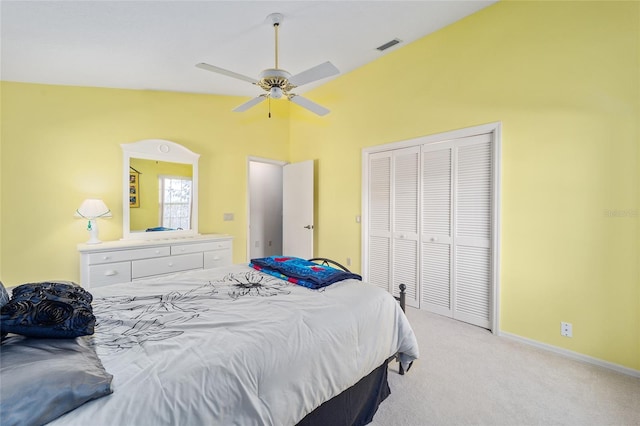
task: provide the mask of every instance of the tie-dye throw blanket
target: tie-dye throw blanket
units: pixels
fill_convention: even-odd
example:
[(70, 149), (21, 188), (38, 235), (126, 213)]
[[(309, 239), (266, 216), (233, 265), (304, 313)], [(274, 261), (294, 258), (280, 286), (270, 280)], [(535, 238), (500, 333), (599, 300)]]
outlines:
[(270, 257), (251, 259), (249, 266), (259, 271), (299, 285), (313, 289), (318, 289), (346, 279), (362, 279), (360, 275), (344, 271), (324, 265), (320, 265), (316, 263), (300, 258), (294, 257), (272, 256)]

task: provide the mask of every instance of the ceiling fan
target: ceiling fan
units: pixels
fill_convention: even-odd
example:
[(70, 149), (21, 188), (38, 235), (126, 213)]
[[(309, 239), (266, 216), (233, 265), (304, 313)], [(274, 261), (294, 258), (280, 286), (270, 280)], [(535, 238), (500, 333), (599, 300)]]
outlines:
[(330, 110), (310, 100), (292, 92), (296, 87), (338, 74), (339, 70), (329, 61), (323, 63), (293, 76), (285, 70), (278, 67), (278, 28), (283, 19), (283, 15), (279, 13), (272, 13), (266, 18), (272, 22), (275, 33), (275, 67), (266, 69), (260, 73), (259, 80), (205, 63), (198, 63), (196, 67), (209, 71), (246, 81), (258, 86), (267, 92), (240, 105), (232, 111), (237, 112), (243, 112), (267, 99), (279, 99), (285, 97), (292, 102), (307, 109), (312, 112), (321, 116), (326, 115)]

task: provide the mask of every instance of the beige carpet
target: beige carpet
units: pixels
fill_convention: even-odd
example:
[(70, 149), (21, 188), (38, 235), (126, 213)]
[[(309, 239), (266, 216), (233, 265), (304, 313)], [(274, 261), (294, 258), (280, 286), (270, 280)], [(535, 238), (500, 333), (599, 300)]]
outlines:
[(483, 329), (444, 317), (408, 307), (407, 315), (417, 335), (421, 356), (405, 376), (397, 375), (397, 363), (392, 364), (389, 379), (392, 394), (381, 405), (371, 424), (375, 426), (466, 425), (640, 425), (640, 379), (534, 347), (505, 337), (498, 337)]

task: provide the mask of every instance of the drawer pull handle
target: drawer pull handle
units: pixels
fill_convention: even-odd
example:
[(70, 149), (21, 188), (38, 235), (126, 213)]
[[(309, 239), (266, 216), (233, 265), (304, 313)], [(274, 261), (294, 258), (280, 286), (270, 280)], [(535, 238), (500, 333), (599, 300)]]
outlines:
[(160, 250), (155, 250), (155, 254), (160, 254)]
[(103, 256), (102, 259), (105, 260), (109, 260), (110, 258), (110, 256)]
[(173, 263), (171, 262), (169, 262), (168, 265), (168, 267), (173, 267)]
[(109, 270), (105, 271), (104, 275), (107, 276), (113, 276), (117, 275), (118, 272), (114, 270)]
[(218, 256), (214, 256), (213, 259), (215, 261), (222, 259)]

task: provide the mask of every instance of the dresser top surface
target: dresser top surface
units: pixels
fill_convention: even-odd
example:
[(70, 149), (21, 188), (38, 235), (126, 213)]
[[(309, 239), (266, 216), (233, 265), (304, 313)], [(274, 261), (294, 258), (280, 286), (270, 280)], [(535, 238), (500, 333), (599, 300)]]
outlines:
[(172, 238), (148, 240), (125, 240), (107, 241), (97, 244), (91, 244), (81, 243), (77, 245), (77, 250), (81, 253), (86, 253), (116, 250), (130, 249), (174, 245), (199, 243), (215, 241), (232, 240), (233, 236), (226, 234), (204, 234), (202, 235), (192, 236), (181, 238)]

